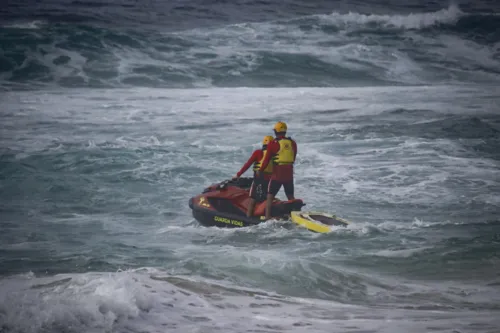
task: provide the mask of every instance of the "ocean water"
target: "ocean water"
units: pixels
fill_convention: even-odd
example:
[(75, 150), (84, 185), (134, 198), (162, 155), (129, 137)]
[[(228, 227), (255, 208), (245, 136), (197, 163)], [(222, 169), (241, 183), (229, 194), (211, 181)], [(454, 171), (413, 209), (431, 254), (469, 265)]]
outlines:
[[(138, 332), (378, 332), (498, 333), (500, 327), (500, 7), (496, 1), (291, 1), (111, 1), (11, 1), (0, 9), (0, 332)], [(277, 120), (285, 121), (299, 148), (295, 172), (296, 195), (307, 203), (304, 209), (335, 213), (353, 222), (328, 234), (316, 234), (285, 221), (270, 221), (251, 228), (227, 229), (201, 227), (192, 217), (187, 201), (209, 184), (233, 177)]]

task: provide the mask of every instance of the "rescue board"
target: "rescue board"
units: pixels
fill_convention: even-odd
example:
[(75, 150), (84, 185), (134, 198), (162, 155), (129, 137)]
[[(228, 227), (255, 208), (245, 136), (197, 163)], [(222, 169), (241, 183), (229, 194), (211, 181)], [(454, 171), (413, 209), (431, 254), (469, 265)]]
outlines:
[(292, 211), (290, 215), (292, 221), (297, 224), (302, 226), (312, 231), (320, 233), (326, 233), (331, 231), (333, 227), (337, 227), (339, 226), (346, 227), (350, 222), (344, 219), (334, 215), (326, 213), (318, 212), (310, 212)]

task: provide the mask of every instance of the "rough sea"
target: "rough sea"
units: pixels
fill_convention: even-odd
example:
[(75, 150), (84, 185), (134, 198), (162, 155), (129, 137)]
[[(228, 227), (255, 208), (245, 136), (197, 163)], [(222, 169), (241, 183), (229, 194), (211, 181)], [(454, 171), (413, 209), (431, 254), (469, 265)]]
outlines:
[[(142, 1), (26, 0), (4, 2), (0, 7), (0, 333), (165, 333), (315, 332), (328, 333), (500, 333), (500, 5), (499, 1), (335, 0), (208, 0)], [(254, 227), (231, 229), (201, 227), (192, 217), (187, 201), (208, 185), (233, 177), (277, 121), (285, 121), (299, 148), (295, 172), (296, 196), (307, 203), (303, 209), (334, 213), (351, 221), (350, 226), (319, 235), (286, 221), (270, 221)]]

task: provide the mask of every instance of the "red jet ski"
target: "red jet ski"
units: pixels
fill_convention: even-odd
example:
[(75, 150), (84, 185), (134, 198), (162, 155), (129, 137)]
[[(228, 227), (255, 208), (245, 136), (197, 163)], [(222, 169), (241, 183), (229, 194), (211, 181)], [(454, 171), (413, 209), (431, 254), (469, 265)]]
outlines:
[[(253, 179), (251, 178), (240, 178), (233, 180), (226, 180), (222, 182), (211, 185), (204, 189), (202, 193), (189, 199), (189, 206), (192, 210), (193, 217), (204, 226), (211, 226), (231, 228), (255, 225), (265, 220), (265, 211), (266, 201), (257, 202), (254, 211), (254, 216), (250, 217), (246, 216), (247, 209), (250, 201), (249, 192)], [(272, 206), (271, 213), (273, 219), (288, 219), (290, 215), (291, 211), (300, 211), (305, 204), (301, 199), (283, 201), (275, 199)]]

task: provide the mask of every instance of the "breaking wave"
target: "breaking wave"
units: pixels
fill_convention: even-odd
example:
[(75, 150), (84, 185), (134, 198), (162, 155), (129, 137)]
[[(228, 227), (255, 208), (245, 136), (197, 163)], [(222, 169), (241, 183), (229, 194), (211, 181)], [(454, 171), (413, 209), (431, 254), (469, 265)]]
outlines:
[(419, 85), (472, 82), (497, 83), (500, 78), (500, 34), (496, 28), (500, 23), (500, 16), (492, 14), (466, 14), (454, 5), (436, 12), (401, 15), (369, 15), (357, 13), (309, 15), (295, 18), (253, 23), (238, 23), (215, 27), (178, 30), (115, 27), (95, 24), (81, 19), (75, 23), (40, 20), (6, 23), (0, 29), (0, 82), (4, 89), (25, 89), (55, 85), (67, 87), (121, 87), (136, 86), (182, 88), (201, 87), (258, 87), (398, 85)]

